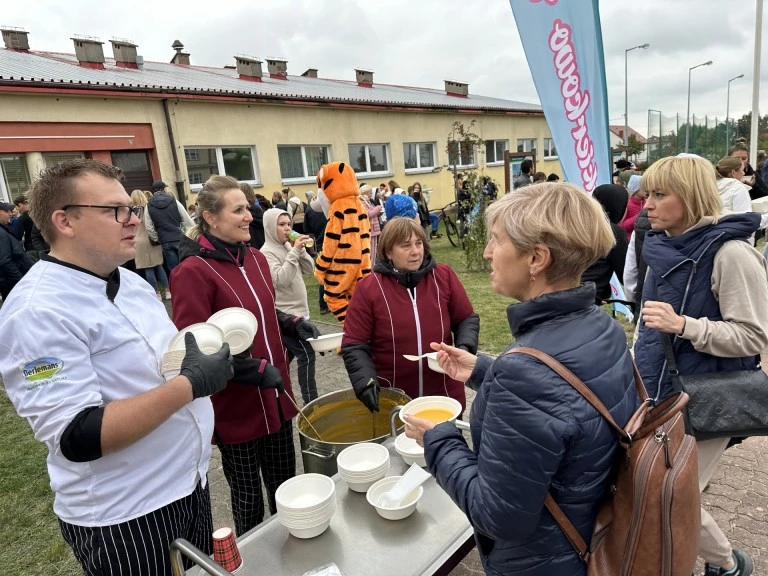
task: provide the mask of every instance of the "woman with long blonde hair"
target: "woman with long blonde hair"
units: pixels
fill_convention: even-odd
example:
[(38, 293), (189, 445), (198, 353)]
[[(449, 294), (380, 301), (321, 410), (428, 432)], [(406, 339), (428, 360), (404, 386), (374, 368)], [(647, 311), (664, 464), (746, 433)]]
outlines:
[(146, 279), (156, 292), (158, 299), (170, 300), (169, 281), (163, 266), (163, 254), (161, 245), (152, 245), (145, 224), (147, 200), (146, 192), (136, 189), (131, 194), (132, 205), (144, 208), (136, 233), (135, 242), (135, 264), (137, 272)]

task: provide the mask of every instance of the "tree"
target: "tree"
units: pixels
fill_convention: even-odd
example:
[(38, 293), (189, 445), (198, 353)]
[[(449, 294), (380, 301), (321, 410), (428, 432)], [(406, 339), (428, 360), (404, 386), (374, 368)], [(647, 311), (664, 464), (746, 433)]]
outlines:
[(636, 162), (637, 156), (642, 153), (645, 149), (645, 144), (639, 141), (635, 134), (631, 133), (628, 140), (627, 152), (628, 156), (632, 156)]

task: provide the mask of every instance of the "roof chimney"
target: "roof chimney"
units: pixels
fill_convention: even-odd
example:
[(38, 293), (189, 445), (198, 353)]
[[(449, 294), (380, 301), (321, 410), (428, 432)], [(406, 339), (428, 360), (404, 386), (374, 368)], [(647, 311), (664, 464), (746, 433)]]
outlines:
[(9, 26), (5, 26), (0, 29), (5, 46), (6, 49), (24, 51), (29, 51), (28, 35), (29, 33), (22, 28)]
[(447, 94), (451, 96), (461, 97), (468, 98), (468, 83), (455, 80), (449, 80), (447, 79), (444, 81), (445, 85), (445, 90)]
[(105, 60), (103, 50), (103, 43), (98, 38), (89, 36), (79, 35), (75, 35), (71, 38), (74, 43), (76, 56), (81, 67), (96, 69), (105, 69), (104, 64)]
[(313, 78), (317, 78), (318, 76), (318, 70), (314, 68), (309, 68), (300, 76), (304, 77)]
[(358, 86), (372, 88), (373, 86), (373, 71), (368, 69), (360, 68), (355, 69), (356, 74), (356, 78)]
[(239, 78), (244, 80), (260, 82), (262, 81), (262, 61), (255, 57), (243, 55), (235, 55), (236, 65), (236, 69), (239, 75)]
[(287, 80), (287, 60), (280, 58), (267, 58), (268, 70), (271, 78), (276, 79)]
[(138, 69), (139, 67), (138, 63), (137, 48), (136, 44), (128, 40), (116, 38), (112, 38), (110, 41), (112, 48), (116, 66), (126, 68)]
[(175, 64), (189, 66), (190, 64), (190, 53), (183, 52), (184, 46), (179, 40), (175, 40), (172, 47), (176, 52), (171, 61), (172, 64)]

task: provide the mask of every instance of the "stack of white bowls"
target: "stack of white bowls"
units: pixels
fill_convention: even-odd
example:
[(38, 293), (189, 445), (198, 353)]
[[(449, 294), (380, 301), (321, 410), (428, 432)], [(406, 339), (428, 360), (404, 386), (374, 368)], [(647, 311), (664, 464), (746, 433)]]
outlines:
[(361, 443), (347, 447), (337, 456), (337, 465), (339, 473), (348, 485), (350, 490), (358, 492), (365, 492), (376, 482), (385, 476), (390, 466), (390, 459), (389, 450), (381, 444), (371, 443)]
[(304, 539), (316, 537), (324, 532), (328, 528), (331, 518), (336, 510), (336, 493), (334, 480), (321, 474), (307, 473), (287, 480), (276, 490), (276, 501), (278, 521), (286, 527), (293, 536)]

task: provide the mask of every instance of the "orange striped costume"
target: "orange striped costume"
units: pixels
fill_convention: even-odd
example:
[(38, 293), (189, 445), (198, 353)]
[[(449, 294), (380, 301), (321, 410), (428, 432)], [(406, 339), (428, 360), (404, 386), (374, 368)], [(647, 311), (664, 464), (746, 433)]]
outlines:
[(324, 286), (325, 294), (324, 298), (329, 308), (343, 326), (349, 301), (359, 280), (371, 273), (370, 236), (370, 225), (366, 211), (359, 197), (358, 183), (353, 168), (342, 162), (334, 162), (321, 167), (317, 177), (317, 183), (331, 203), (322, 251), (316, 260), (315, 277)]

